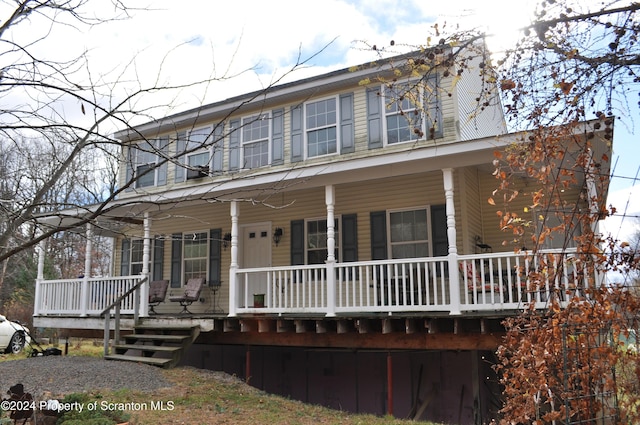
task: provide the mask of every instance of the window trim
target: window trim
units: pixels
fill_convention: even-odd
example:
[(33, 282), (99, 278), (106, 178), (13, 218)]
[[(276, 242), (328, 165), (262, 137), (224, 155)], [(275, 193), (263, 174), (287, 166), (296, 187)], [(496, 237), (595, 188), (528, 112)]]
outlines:
[(397, 243), (393, 243), (391, 239), (391, 214), (412, 211), (424, 210), (426, 213), (426, 219), (427, 241), (426, 239), (428, 253), (427, 251), (428, 258), (433, 256), (433, 239), (432, 230), (431, 209), (431, 205), (423, 205), (421, 206), (417, 206), (393, 209), (386, 210), (386, 216), (387, 224), (386, 228), (387, 240), (387, 258), (394, 259), (393, 252), (393, 247), (400, 245)]
[[(337, 226), (334, 230), (334, 235), (336, 255), (336, 262), (340, 262), (342, 260), (341, 237), (340, 233), (342, 228), (342, 215), (337, 213), (334, 217), (334, 221), (336, 222)], [(325, 222), (326, 224), (327, 218), (325, 217), (311, 217), (304, 219), (304, 255), (305, 265), (310, 264), (308, 255), (309, 251), (308, 246), (308, 222)]]
[[(129, 240), (128, 258), (129, 264), (129, 275), (137, 275), (141, 274), (144, 266), (144, 263), (142, 257), (140, 261), (133, 261), (134, 245), (139, 245), (139, 252), (144, 256), (144, 238), (136, 237), (130, 237), (128, 238), (124, 238)], [(151, 274), (153, 271), (153, 244), (150, 245), (149, 259), (148, 270)], [(139, 273), (134, 274), (133, 270), (135, 265), (139, 265), (141, 268)]]
[[(419, 91), (420, 103), (424, 105), (427, 104), (429, 113), (433, 117), (429, 120), (424, 107), (420, 110), (420, 129), (424, 135), (413, 139), (413, 128), (409, 128), (411, 136), (409, 140), (399, 141), (392, 143), (389, 142), (388, 132), (387, 117), (400, 115), (397, 113), (389, 113), (388, 105), (397, 103), (397, 101), (391, 102), (391, 98), (386, 95), (390, 88), (383, 84), (381, 88), (381, 92), (382, 112), (381, 117), (383, 144), (385, 147), (430, 140), (431, 138), (427, 124), (435, 120), (438, 124), (438, 128), (435, 132), (433, 138), (436, 139), (443, 137), (441, 110), (441, 97), (437, 91), (434, 91), (435, 101), (425, 102), (425, 90), (422, 85), (418, 86)], [(419, 80), (415, 79), (407, 79), (396, 84), (411, 86), (417, 84)], [(432, 85), (437, 89), (437, 77), (433, 76), (426, 79), (426, 84)], [(414, 107), (412, 111), (418, 109)]]
[[(211, 169), (212, 153), (212, 147), (205, 147), (198, 149), (191, 152), (185, 153), (185, 159), (184, 163), (187, 168), (200, 166), (204, 167), (205, 165), (209, 170)], [(189, 150), (191, 143), (198, 143), (191, 140), (192, 134), (203, 130), (205, 136), (201, 144), (206, 145), (212, 142), (213, 132), (213, 125), (208, 125), (206, 126), (194, 128), (187, 132), (185, 143), (185, 152)], [(203, 164), (190, 164), (190, 158), (196, 156), (204, 154), (202, 153), (207, 153), (208, 157), (207, 161)]]
[[(304, 156), (306, 159), (327, 157), (341, 154), (341, 124), (340, 120), (341, 114), (341, 103), (339, 94), (328, 96), (307, 101), (303, 104), (302, 121), (302, 128), (304, 139), (304, 144), (303, 148)], [(333, 99), (335, 103), (335, 123), (332, 125), (326, 125), (322, 127), (315, 127), (310, 130), (307, 126), (307, 117), (308, 105), (328, 100)], [(336, 151), (320, 155), (309, 156), (309, 144), (308, 135), (309, 131), (319, 130), (330, 127), (334, 127), (336, 131)]]
[(204, 244), (206, 248), (206, 253), (204, 257), (193, 257), (188, 259), (192, 260), (205, 261), (205, 280), (208, 279), (209, 273), (210, 243), (209, 245), (209, 230), (195, 230), (182, 233), (181, 262), (181, 284), (182, 286), (186, 285), (188, 278), (186, 277), (187, 273), (186, 262), (187, 259), (185, 253), (188, 241), (192, 241), (197, 234), (204, 234)]
[[(132, 173), (132, 178), (135, 179), (134, 188), (139, 189), (158, 186), (158, 165), (160, 158), (157, 152), (159, 148), (157, 145), (161, 139), (152, 139), (143, 141), (133, 144), (130, 148), (132, 151), (131, 165)], [(139, 185), (140, 180), (138, 177), (138, 170), (142, 167), (150, 167), (148, 168), (156, 167), (150, 172), (144, 176), (153, 173), (153, 183), (143, 186)], [(147, 161), (143, 162), (139, 160), (142, 155), (149, 155), (153, 156), (153, 161)], [(145, 149), (141, 148), (142, 144), (147, 144), (149, 148)]]
[[(240, 118), (240, 127), (241, 131), (240, 136), (240, 159), (241, 169), (254, 169), (268, 167), (272, 162), (272, 141), (273, 137), (272, 135), (273, 127), (271, 111), (244, 116)], [(248, 167), (245, 160), (245, 145), (256, 144), (254, 143), (267, 142), (267, 163), (256, 167)], [(257, 120), (266, 120), (268, 125), (267, 134), (267, 139), (253, 139), (250, 141), (244, 142), (247, 127)], [(246, 124), (244, 120), (248, 120)]]

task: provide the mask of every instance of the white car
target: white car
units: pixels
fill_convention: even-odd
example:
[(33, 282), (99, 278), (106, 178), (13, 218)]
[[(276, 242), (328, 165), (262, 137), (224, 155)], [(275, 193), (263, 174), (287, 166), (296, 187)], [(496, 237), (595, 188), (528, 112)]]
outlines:
[(30, 334), (28, 329), (18, 323), (7, 320), (5, 316), (0, 315), (0, 352), (3, 352), (16, 354), (20, 352), (24, 349), (26, 343), (30, 342)]

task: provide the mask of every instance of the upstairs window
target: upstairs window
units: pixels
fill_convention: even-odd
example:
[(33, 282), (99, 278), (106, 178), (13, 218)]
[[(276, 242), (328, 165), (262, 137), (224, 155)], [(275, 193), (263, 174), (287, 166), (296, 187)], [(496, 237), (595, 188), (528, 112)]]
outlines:
[(141, 142), (130, 147), (129, 155), (128, 174), (127, 179), (135, 178), (134, 187), (139, 188), (150, 187), (166, 183), (166, 165), (159, 165), (162, 158), (162, 154), (165, 153), (168, 145), (168, 138), (161, 138), (159, 139)]
[(405, 84), (401, 84), (392, 88), (386, 88), (385, 93), (387, 100), (387, 106), (385, 110), (386, 137), (388, 144), (418, 140), (424, 138), (424, 132), (422, 114), (416, 106), (416, 102), (419, 102), (421, 89), (416, 88), (412, 88)]
[(337, 125), (337, 111), (336, 98), (331, 98), (313, 102), (307, 103), (305, 107), (306, 141), (307, 139), (307, 157), (313, 157), (337, 153), (338, 152)]
[(212, 129), (211, 127), (203, 127), (205, 128), (196, 129), (190, 132), (186, 145), (187, 156), (186, 163), (189, 167), (203, 166), (208, 167), (210, 160), (210, 144)]
[(269, 165), (270, 128), (271, 120), (269, 114), (262, 114), (249, 117), (242, 119), (242, 151), (244, 168), (257, 168)]
[(443, 136), (441, 107), (437, 87), (437, 80), (436, 75), (422, 80), (397, 82), (391, 87), (385, 86), (372, 86), (367, 89), (367, 118), (368, 148), (373, 149), (400, 143), (408, 143), (420, 140), (432, 140)]

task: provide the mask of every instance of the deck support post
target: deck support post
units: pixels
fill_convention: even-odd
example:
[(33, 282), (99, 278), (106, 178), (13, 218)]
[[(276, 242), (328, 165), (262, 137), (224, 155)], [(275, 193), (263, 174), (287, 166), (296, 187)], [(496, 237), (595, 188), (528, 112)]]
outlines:
[(239, 210), (237, 201), (233, 200), (230, 204), (231, 226), (231, 244), (230, 253), (231, 257), (230, 261), (229, 282), (229, 317), (233, 317), (237, 316), (237, 312), (236, 307), (238, 303), (237, 296), (238, 296), (237, 285), (238, 254), (238, 230)]
[(245, 368), (246, 370), (245, 383), (248, 384), (250, 383), (251, 373), (251, 352), (250, 345), (247, 345), (246, 350), (246, 357)]
[(388, 352), (387, 355), (387, 414), (393, 417), (393, 368), (391, 352)]
[(333, 185), (327, 185), (325, 188), (325, 200), (327, 211), (327, 258), (326, 262), (327, 296), (327, 317), (335, 317), (336, 297), (336, 286), (335, 265), (336, 261), (335, 254), (335, 217), (334, 213), (335, 207), (335, 189)]
[(92, 255), (92, 250), (93, 228), (91, 223), (87, 223), (86, 232), (85, 259), (83, 279), (81, 289), (81, 298), (80, 303), (81, 317), (87, 317), (87, 312), (89, 301), (89, 278), (91, 273)]
[(454, 194), (454, 180), (452, 168), (447, 168), (442, 170), (446, 203), (446, 207), (448, 248), (449, 289), (450, 295), (450, 315), (461, 315), (460, 304), (460, 284), (458, 264), (458, 257), (456, 241), (455, 213)]
[[(143, 256), (142, 275), (147, 277), (147, 282), (141, 286), (134, 296), (137, 300), (134, 309), (134, 316), (144, 317), (148, 317), (149, 282), (151, 281), (149, 266), (151, 255), (151, 237), (149, 212), (144, 213), (143, 229), (144, 233), (143, 248)], [(137, 317), (135, 317), (135, 321), (137, 322)]]

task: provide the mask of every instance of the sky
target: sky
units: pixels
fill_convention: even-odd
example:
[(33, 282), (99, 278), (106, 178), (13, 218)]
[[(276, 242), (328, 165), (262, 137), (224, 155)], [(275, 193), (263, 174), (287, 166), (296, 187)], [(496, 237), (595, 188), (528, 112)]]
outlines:
[[(117, 77), (120, 87), (153, 84), (177, 84), (214, 77), (217, 81), (207, 85), (184, 89), (165, 103), (171, 105), (162, 109), (162, 114), (177, 113), (200, 105), (257, 90), (280, 78), (290, 81), (375, 60), (374, 54), (363, 47), (368, 45), (387, 46), (394, 39), (397, 53), (408, 50), (402, 46), (425, 43), (435, 22), (452, 30), (457, 26), (462, 29), (479, 28), (494, 36), (487, 39), (491, 49), (497, 53), (514, 39), (517, 30), (530, 22), (534, 4), (531, 0), (499, 0), (460, 0), (438, 1), (416, 0), (324, 0), (320, 2), (306, 2), (291, 0), (239, 0), (227, 1), (195, 0), (132, 0), (124, 3), (137, 8), (129, 11), (131, 17), (81, 30), (71, 27), (57, 28), (55, 34), (35, 19), (24, 31), (38, 31), (50, 42), (42, 46), (71, 57), (79, 49), (87, 49), (94, 81), (113, 82)], [(640, 215), (640, 185), (633, 184), (640, 162), (634, 151), (634, 129), (616, 125), (612, 163), (616, 174), (624, 178), (613, 178), (610, 188), (610, 203), (630, 215)], [(607, 222), (606, 231), (627, 233), (636, 227), (634, 220), (611, 219)], [(98, 16), (119, 16), (109, 0), (93, 0), (89, 3)], [(148, 95), (136, 107), (164, 105), (165, 101)], [(300, 59), (305, 61), (304, 66), (289, 72)]]

